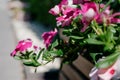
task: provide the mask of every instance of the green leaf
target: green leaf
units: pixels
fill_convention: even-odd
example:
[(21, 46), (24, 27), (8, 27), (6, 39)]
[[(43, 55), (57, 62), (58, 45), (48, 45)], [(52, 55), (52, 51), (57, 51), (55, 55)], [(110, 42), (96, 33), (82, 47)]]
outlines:
[(42, 48), (38, 54), (36, 59), (38, 60), (40, 57), (42, 53), (45, 49), (43, 47), (43, 50)]
[(114, 44), (112, 43), (105, 43), (104, 51), (112, 50), (114, 48)]
[(33, 66), (33, 63), (30, 61), (26, 61), (22, 63), (25, 65), (28, 66)]
[(34, 59), (30, 59), (28, 60), (23, 60), (23, 64), (27, 66), (31, 66), (36, 67), (40, 66), (41, 64)]
[(32, 62), (33, 62), (33, 66), (36, 67), (40, 66), (41, 65), (38, 61), (33, 59)]
[(101, 41), (99, 41), (95, 39), (89, 38), (90, 39), (86, 39), (85, 42), (87, 42), (89, 44), (102, 45), (106, 44), (105, 43)]
[(63, 54), (62, 50), (57, 50), (53, 51), (49, 51), (48, 53), (53, 57), (58, 56), (62, 56)]
[(37, 61), (36, 56), (38, 55), (34, 54), (30, 54), (32, 55), (29, 55), (29, 59), (23, 59), (23, 64), (27, 66), (32, 66), (36, 67), (40, 66), (40, 63)]
[(94, 39), (98, 36), (97, 35), (93, 33), (89, 33), (91, 34), (88, 34), (88, 38), (90, 38)]
[(70, 38), (77, 39), (83, 39), (85, 37), (73, 36), (69, 36)]
[(58, 56), (62, 56), (63, 54), (62, 50), (58, 50), (57, 53)]
[(29, 61), (27, 62), (23, 62), (24, 65), (29, 66), (37, 67), (41, 65), (38, 63), (33, 62)]
[(63, 31), (63, 35), (69, 36), (73, 30), (74, 29), (64, 29)]
[(34, 52), (32, 51), (26, 51), (25, 57), (26, 56), (28, 56)]
[(43, 52), (42, 59), (46, 61), (51, 61), (52, 60), (51, 53), (50, 55), (49, 51), (46, 50)]
[(59, 42), (58, 44), (58, 40), (56, 40), (56, 41), (52, 43), (51, 49), (52, 49), (57, 46), (58, 46)]
[(92, 60), (96, 63), (94, 64), (98, 63), (96, 61), (96, 56), (100, 54), (101, 55), (103, 53), (90, 53), (90, 56), (94, 59)]
[(13, 57), (17, 60), (22, 60), (22, 57), (20, 56), (15, 56)]
[(108, 42), (112, 41), (114, 36), (112, 35), (117, 31), (112, 27), (108, 27), (107, 30), (105, 37), (106, 36), (107, 43)]
[(109, 56), (108, 56), (105, 58), (97, 62), (96, 66), (99, 68), (106, 68), (111, 65), (116, 61), (120, 54), (120, 52), (117, 52), (112, 54)]

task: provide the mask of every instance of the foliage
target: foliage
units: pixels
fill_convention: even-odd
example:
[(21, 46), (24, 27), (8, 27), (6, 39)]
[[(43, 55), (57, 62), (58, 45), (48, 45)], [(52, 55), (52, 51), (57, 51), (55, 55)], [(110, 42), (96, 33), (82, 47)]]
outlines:
[(24, 9), (26, 13), (30, 15), (30, 19), (33, 20), (34, 20), (47, 26), (47, 25), (54, 26), (55, 28), (55, 23), (54, 16), (50, 15), (48, 12), (48, 10), (52, 7), (54, 7), (52, 6), (56, 4), (60, 1), (58, 0), (21, 0), (22, 2), (27, 3), (28, 6)]
[[(120, 12), (115, 12), (120, 10), (116, 10), (112, 11), (112, 9), (116, 8), (114, 7), (120, 5), (120, 1), (118, 0), (104, 0), (106, 1), (98, 0), (91, 0), (93, 1), (88, 0), (84, 1), (85, 0), (78, 0), (78, 2), (75, 2), (75, 0), (73, 0), (73, 3), (70, 3), (70, 2), (66, 0), (62, 0), (59, 4), (52, 8), (49, 12), (50, 13), (56, 17), (56, 19), (57, 27), (53, 30), (52, 31), (43, 33), (42, 37), (43, 37), (46, 48), (41, 49), (37, 47), (37, 51), (36, 48), (29, 50), (29, 47), (23, 51), (21, 51), (18, 46), (11, 54), (15, 54), (13, 56), (18, 59), (22, 60), (25, 65), (38, 67), (39, 66), (44, 65), (52, 61), (57, 58), (62, 58), (62, 63), (71, 63), (75, 60), (76, 60), (79, 55), (81, 55), (88, 59), (96, 65), (96, 67), (101, 68), (105, 68), (112, 65), (118, 58), (120, 55), (120, 20), (119, 15), (120, 17)], [(63, 30), (63, 35), (68, 36), (66, 37), (70, 39), (68, 41), (60, 38), (58, 34), (56, 33), (62, 28)], [(39, 11), (41, 12), (41, 10), (37, 10), (36, 8), (33, 8), (33, 13)], [(26, 46), (28, 46), (24, 44), (27, 42), (21, 45), (21, 47)], [(43, 6), (43, 5), (40, 4), (35, 6)], [(116, 3), (116, 5), (110, 5), (112, 6), (109, 5), (114, 3)], [(36, 0), (30, 0), (33, 1), (32, 4)], [(98, 60), (102, 58), (104, 59), (100, 60)]]

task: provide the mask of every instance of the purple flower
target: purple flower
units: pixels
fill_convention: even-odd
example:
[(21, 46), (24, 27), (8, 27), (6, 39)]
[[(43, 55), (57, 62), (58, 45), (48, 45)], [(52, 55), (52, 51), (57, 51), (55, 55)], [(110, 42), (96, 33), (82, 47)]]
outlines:
[(26, 39), (28, 40), (23, 40), (19, 41), (19, 42), (15, 49), (11, 54), (11, 56), (14, 56), (18, 53), (16, 52), (21, 52), (25, 51), (32, 46), (32, 42), (31, 39)]
[(45, 32), (42, 34), (42, 38), (44, 39), (44, 42), (47, 48), (49, 48), (47, 47), (51, 44), (52, 40), (57, 33), (57, 29), (53, 30), (55, 31)]

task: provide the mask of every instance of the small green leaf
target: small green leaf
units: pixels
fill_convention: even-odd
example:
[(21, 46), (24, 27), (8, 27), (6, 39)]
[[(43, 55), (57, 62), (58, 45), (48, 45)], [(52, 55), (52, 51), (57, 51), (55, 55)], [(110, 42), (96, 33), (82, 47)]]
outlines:
[(58, 46), (59, 42), (58, 44), (58, 40), (56, 40), (56, 41), (52, 43), (52, 45), (51, 49), (52, 49), (57, 46)]
[(31, 66), (36, 67), (40, 66), (41, 64), (34, 59), (30, 59), (28, 60), (23, 60), (23, 64), (27, 66)]
[(89, 33), (91, 34), (88, 34), (88, 38), (90, 38), (94, 39), (98, 36), (97, 35), (93, 33)]
[(58, 50), (57, 53), (58, 56), (62, 56), (63, 54), (62, 50)]
[(38, 54), (36, 59), (38, 60), (40, 57), (42, 53), (45, 49), (43, 47), (43, 50), (42, 48)]
[(22, 57), (20, 56), (15, 56), (13, 57), (17, 60), (22, 60)]
[(56, 51), (51, 51), (47, 52), (53, 57), (55, 56), (59, 56), (63, 55), (63, 54), (62, 50), (54, 50)]
[(73, 36), (69, 36), (70, 38), (77, 39), (83, 39), (85, 37)]
[(112, 43), (105, 43), (104, 51), (112, 50), (114, 48), (114, 44)]
[(30, 61), (26, 62), (23, 62), (24, 65), (29, 66), (37, 67), (41, 65), (38, 63), (34, 63)]
[(89, 38), (90, 39), (86, 39), (85, 42), (87, 42), (89, 44), (102, 45), (106, 44), (105, 43), (101, 41), (99, 41), (95, 39)]
[(90, 53), (90, 56), (94, 59), (92, 60), (96, 63), (94, 64), (98, 63), (96, 61), (96, 56), (100, 54), (101, 55), (103, 53)]
[(30, 61), (24, 60), (23, 63), (24, 65), (29, 66), (33, 66), (33, 63)]
[(26, 51), (25, 57), (26, 56), (28, 56), (34, 52), (32, 51)]
[(111, 42), (114, 38), (113, 37), (115, 36), (113, 36), (116, 31), (113, 27), (108, 27), (107, 30), (106, 34), (105, 34), (107, 42)]
[(63, 31), (63, 35), (69, 36), (73, 30), (74, 29), (64, 29)]

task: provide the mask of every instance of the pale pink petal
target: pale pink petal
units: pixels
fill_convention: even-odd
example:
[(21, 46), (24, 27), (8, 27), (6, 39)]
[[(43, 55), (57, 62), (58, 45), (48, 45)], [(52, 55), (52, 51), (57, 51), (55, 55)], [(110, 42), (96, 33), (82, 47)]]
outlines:
[(49, 13), (56, 16), (56, 15), (60, 14), (60, 9), (58, 5), (56, 5), (56, 6), (51, 9), (50, 9)]

